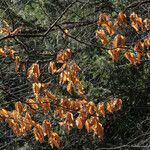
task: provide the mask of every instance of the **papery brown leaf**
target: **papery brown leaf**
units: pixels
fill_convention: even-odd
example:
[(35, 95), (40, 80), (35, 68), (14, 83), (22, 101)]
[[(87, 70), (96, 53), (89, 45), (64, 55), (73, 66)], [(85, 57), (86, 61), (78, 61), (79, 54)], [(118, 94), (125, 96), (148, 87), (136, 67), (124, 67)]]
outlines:
[(14, 59), (14, 54), (17, 52), (14, 50), (10, 50), (10, 51), (9, 55), (11, 59)]
[(57, 63), (62, 63), (62, 65), (65, 61), (65, 55), (63, 53), (59, 53), (57, 56), (56, 61), (57, 59)]
[(35, 64), (37, 63), (33, 64), (33, 75), (37, 77), (38, 79), (40, 76), (40, 71), (39, 64)]
[(82, 118), (81, 117), (77, 117), (76, 122), (75, 120), (76, 124), (76, 125), (78, 129), (82, 129), (84, 125), (84, 122)]
[(71, 112), (67, 112), (66, 115), (66, 121), (72, 123), (73, 123), (74, 120), (73, 115)]
[(15, 107), (16, 111), (20, 112), (19, 113), (23, 112), (23, 106), (21, 102), (20, 101), (15, 103)]
[(70, 81), (71, 81), (70, 78), (70, 73), (66, 71), (64, 71), (60, 73), (59, 82), (59, 84), (64, 84), (67, 80)]
[(55, 63), (56, 62), (50, 62), (48, 68), (49, 73), (50, 73), (54, 74), (57, 70)]
[(80, 70), (81, 72), (81, 69), (75, 62), (72, 66), (72, 68), (77, 74)]
[(35, 124), (35, 123), (32, 119), (29, 113), (27, 111), (24, 119), (24, 123), (26, 124), (26, 128), (31, 129)]
[(100, 102), (102, 103), (98, 103), (97, 106), (97, 114), (99, 117), (99, 114), (103, 116), (104, 118), (105, 116), (105, 107), (104, 102)]
[(110, 20), (108, 16), (104, 13), (100, 15), (97, 23), (99, 26), (107, 25), (108, 21)]
[(107, 111), (111, 113), (114, 112), (114, 109), (112, 104), (111, 101), (108, 101), (107, 104)]
[(121, 99), (117, 99), (116, 105), (115, 108), (116, 106), (116, 111), (123, 109), (122, 108), (122, 100)]
[(20, 32), (21, 32), (21, 27), (16, 28), (13, 32), (10, 33), (11, 36), (16, 35)]
[(19, 56), (16, 56), (15, 62), (16, 64), (16, 71), (18, 71), (20, 67), (21, 63), (21, 60)]
[(113, 41), (113, 48), (117, 49), (116, 48), (118, 49), (116, 50), (120, 50), (124, 48), (125, 46), (125, 40), (124, 36), (120, 35), (122, 34), (117, 34), (119, 35), (116, 35)]
[(134, 50), (139, 52), (144, 53), (144, 42), (138, 41), (135, 43)]
[(91, 115), (95, 112), (96, 108), (95, 103), (91, 101), (91, 103), (90, 101), (87, 105), (87, 109), (89, 110), (87, 110), (90, 115), (91, 113)]
[(48, 120), (44, 120), (43, 122), (43, 126), (46, 134), (48, 137), (49, 139), (52, 133), (51, 124)]
[(46, 97), (45, 97), (43, 102), (42, 107), (44, 111), (44, 114), (48, 114), (48, 113), (50, 109), (50, 102), (48, 98)]
[(1, 48), (0, 49), (0, 55), (3, 55), (1, 56), (5, 58), (6, 56), (6, 55), (5, 51)]
[(59, 148), (60, 146), (60, 138), (58, 134), (54, 132), (53, 132), (51, 137), (49, 139), (49, 143), (51, 144), (52, 148), (54, 147)]
[(0, 109), (0, 117), (4, 118), (2, 117), (7, 118), (8, 118), (10, 114), (9, 111), (8, 111), (5, 109)]
[(46, 93), (47, 97), (53, 100), (57, 100), (57, 98), (54, 94), (49, 91), (46, 91)]
[(104, 128), (103, 128), (101, 123), (100, 122), (96, 122), (98, 123), (94, 126), (93, 125), (94, 134), (98, 136), (99, 138), (103, 138), (104, 134)]
[(79, 81), (78, 86), (78, 94), (83, 97), (85, 93), (84, 89), (81, 83)]
[(148, 51), (147, 54), (148, 59), (150, 59), (150, 51)]
[(124, 25), (126, 24), (126, 19), (127, 17), (125, 13), (121, 11), (122, 12), (119, 12), (117, 19), (118, 23)]
[(86, 127), (88, 133), (92, 131), (92, 125), (93, 125), (91, 121), (91, 119), (87, 119), (85, 123), (85, 127)]
[(19, 128), (20, 132), (20, 135), (22, 135), (26, 133), (27, 130), (28, 132), (28, 129), (26, 127), (26, 122), (25, 124), (24, 119), (21, 115), (20, 117), (20, 121), (19, 119), (20, 123), (20, 130)]
[(66, 61), (72, 57), (72, 50), (68, 48), (69, 49), (67, 49), (62, 52), (58, 53), (56, 59), (57, 63), (65, 63), (65, 61)]
[(20, 134), (19, 125), (17, 123), (13, 125), (15, 126), (12, 127), (13, 132), (17, 137), (21, 135)]
[(30, 108), (34, 110), (38, 109), (38, 104), (32, 99), (28, 99), (26, 103), (26, 104), (30, 106)]
[(110, 21), (105, 25), (104, 25), (106, 28), (107, 32), (111, 35), (113, 35), (115, 33), (115, 29), (111, 21)]
[(72, 83), (70, 81), (67, 86), (67, 90), (71, 95), (72, 91)]
[(143, 21), (145, 25), (145, 28), (148, 30), (150, 30), (150, 19), (146, 18), (148, 19), (146, 19)]
[(33, 71), (34, 65), (33, 63), (27, 71), (27, 78), (29, 78), (33, 75)]
[(74, 122), (74, 118), (72, 113), (71, 112), (67, 112), (66, 115), (65, 119), (66, 117), (65, 122), (67, 129), (67, 131), (70, 132), (70, 131), (73, 126)]
[(125, 58), (129, 60), (131, 64), (135, 65), (136, 63), (137, 62), (135, 57), (133, 53), (129, 52), (126, 52), (124, 56), (125, 56)]
[(16, 122), (12, 119), (10, 119), (7, 121), (10, 128), (14, 128), (12, 127), (15, 126)]
[(137, 33), (139, 31), (139, 27), (141, 27), (143, 30), (143, 23), (142, 18), (140, 18), (137, 14), (133, 13), (130, 15), (130, 19), (132, 23), (132, 27), (136, 30)]
[(54, 113), (54, 117), (57, 117), (55, 116), (59, 115), (60, 119), (63, 119), (65, 115), (64, 109), (61, 107), (57, 107), (57, 108)]
[(108, 41), (104, 30), (97, 30), (96, 32), (96, 36), (99, 37), (103, 45), (105, 45), (109, 42)]
[(149, 48), (150, 44), (150, 33), (149, 33), (147, 38), (144, 39), (144, 43), (146, 47), (147, 45)]
[(42, 89), (47, 90), (50, 84), (50, 82), (46, 83), (41, 83), (41, 85)]
[(38, 124), (36, 124), (35, 128), (34, 126), (34, 131), (33, 132), (36, 140), (40, 142), (41, 143), (45, 142), (44, 141), (44, 132), (42, 126)]
[(119, 51), (111, 49), (109, 50), (108, 51), (108, 52), (112, 58), (113, 61), (118, 61), (119, 57)]
[(67, 60), (71, 58), (73, 53), (71, 49), (67, 48), (64, 52), (65, 58), (65, 60)]
[(19, 120), (18, 120), (20, 116), (19, 112), (15, 110), (14, 110), (9, 114), (11, 119), (12, 117), (16, 123), (17, 121), (17, 124)]
[(1, 28), (0, 30), (0, 34), (9, 35), (10, 34), (10, 30), (6, 28)]
[(75, 101), (73, 108), (74, 106), (74, 110), (79, 110), (82, 106), (81, 102), (77, 100), (78, 101)]
[(36, 96), (39, 94), (41, 87), (41, 83), (33, 83), (32, 86), (33, 91)]

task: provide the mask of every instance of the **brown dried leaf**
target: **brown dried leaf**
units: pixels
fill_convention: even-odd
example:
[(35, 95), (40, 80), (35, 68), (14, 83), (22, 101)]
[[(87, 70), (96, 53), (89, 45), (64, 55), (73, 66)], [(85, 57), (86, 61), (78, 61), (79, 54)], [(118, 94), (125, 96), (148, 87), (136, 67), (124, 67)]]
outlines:
[(56, 62), (50, 62), (48, 68), (49, 73), (50, 73), (54, 74), (57, 70), (55, 63)]
[(125, 25), (126, 23), (126, 19), (127, 17), (125, 13), (121, 11), (122, 12), (119, 12), (117, 20), (119, 24)]
[(16, 71), (18, 71), (20, 67), (21, 63), (21, 60), (19, 56), (16, 56), (15, 62), (16, 64)]
[(34, 126), (34, 131), (33, 132), (36, 140), (40, 142), (41, 143), (45, 142), (44, 141), (44, 132), (42, 126), (38, 124), (36, 124), (35, 128)]
[(1, 56), (5, 58), (6, 56), (6, 55), (5, 51), (1, 48), (0, 49), (0, 55), (3, 55)]
[(57, 98), (54, 94), (49, 91), (46, 91), (46, 93), (47, 97), (55, 101), (56, 99), (57, 101)]
[(67, 90), (71, 95), (72, 91), (72, 83), (70, 81), (67, 86)]
[(23, 112), (23, 106), (21, 102), (20, 101), (15, 103), (15, 107), (16, 111), (20, 112), (19, 113)]
[(109, 50), (108, 51), (108, 52), (112, 58), (113, 61), (118, 61), (119, 57), (119, 51), (111, 49)]
[(41, 83), (33, 83), (32, 86), (33, 91), (36, 96), (39, 94), (41, 87)]
[(100, 102), (102, 103), (98, 103), (97, 106), (97, 113), (98, 117), (100, 113), (104, 118), (105, 116), (105, 107), (104, 102)]
[(125, 58), (129, 60), (131, 64), (135, 65), (137, 63), (136, 58), (135, 58), (133, 53), (129, 52), (126, 52), (124, 56), (125, 56)]
[(33, 75), (37, 77), (38, 79), (40, 76), (40, 71), (39, 64), (35, 64), (37, 63), (33, 64)]
[(48, 120), (44, 120), (43, 122), (43, 126), (46, 134), (48, 137), (49, 139), (52, 133), (51, 124)]
[(13, 32), (10, 32), (11, 37), (12, 36), (17, 35), (20, 31), (21, 33), (21, 27), (16, 28)]
[(76, 125), (78, 129), (82, 129), (84, 125), (84, 122), (82, 118), (81, 117), (77, 117), (76, 122), (75, 120), (76, 124)]
[(103, 45), (105, 45), (109, 42), (108, 41), (104, 30), (97, 30), (96, 32), (96, 36), (99, 37)]
[(118, 49), (116, 50), (120, 50), (124, 48), (125, 46), (125, 40), (124, 36), (120, 35), (122, 34), (117, 34), (119, 35), (116, 35), (113, 41), (113, 48), (117, 49), (116, 48)]
[(145, 26), (146, 29), (149, 30), (150, 30), (150, 19), (146, 18), (143, 22), (144, 22)]
[(54, 147), (59, 148), (60, 146), (60, 138), (58, 134), (54, 132), (53, 132), (51, 137), (49, 139), (49, 143), (51, 144), (52, 148)]

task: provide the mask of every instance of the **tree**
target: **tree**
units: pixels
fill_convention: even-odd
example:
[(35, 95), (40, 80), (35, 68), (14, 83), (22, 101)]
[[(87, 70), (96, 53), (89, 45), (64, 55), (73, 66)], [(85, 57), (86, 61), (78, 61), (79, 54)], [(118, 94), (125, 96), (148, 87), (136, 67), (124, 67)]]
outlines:
[[(73, 3), (57, 1), (52, 3), (37, 1), (24, 3), (22, 2), (7, 2), (3, 1), (2, 9), (6, 9), (6, 14), (10, 23), (4, 20), (1, 30), (2, 36), (1, 40), (3, 45), (1, 49), (2, 61), (2, 67), (1, 71), (3, 99), (1, 113), (2, 120), (5, 120), (17, 135), (25, 135), (26, 131), (33, 129), (36, 140), (44, 142), (44, 134), (48, 136), (49, 142), (53, 147), (59, 147), (60, 139), (57, 133), (51, 130), (54, 125), (60, 133), (65, 136), (64, 131), (56, 127), (64, 124), (69, 132), (76, 121), (76, 125), (80, 130), (85, 125), (88, 132), (91, 131), (102, 139), (103, 135), (103, 130), (102, 123), (106, 128), (106, 139), (101, 142), (95, 139), (95, 143), (100, 143), (106, 147), (105, 141), (111, 139), (110, 129), (109, 125), (112, 123), (122, 122), (123, 116), (127, 113), (129, 118), (126, 118), (122, 124), (126, 124), (130, 127), (133, 110), (142, 104), (145, 104), (144, 109), (148, 104), (149, 99), (147, 93), (148, 88), (147, 84), (148, 80), (149, 50), (149, 38), (147, 34), (149, 29), (149, 19), (144, 16), (144, 22), (142, 18), (134, 13), (130, 15), (125, 13), (131, 8), (137, 8), (139, 4), (144, 5), (149, 1), (134, 3), (128, 6), (122, 4), (122, 7), (126, 7), (123, 12), (115, 12), (113, 7), (110, 5), (116, 2), (90, 2), (86, 3), (81, 1), (71, 2)], [(95, 13), (100, 10), (97, 5), (105, 10), (108, 6), (111, 12), (104, 11), (111, 14), (113, 18), (117, 18), (116, 21), (110, 19), (108, 15), (101, 13), (99, 20), (92, 20), (94, 18), (91, 10)], [(129, 144), (135, 141), (131, 134), (128, 140), (125, 140), (126, 136), (121, 137), (122, 141), (117, 138), (117, 143), (123, 147), (135, 147)], [(147, 119), (144, 118), (148, 116), (140, 107), (141, 115), (137, 121), (141, 121), (142, 116), (144, 120), (140, 124), (145, 126), (145, 130), (146, 136), (148, 131), (147, 126)], [(121, 109), (122, 100), (118, 99), (114, 99), (114, 97), (121, 97), (125, 102), (122, 114), (114, 113), (114, 118), (104, 113), (108, 112), (114, 112)], [(16, 14), (19, 4), (25, 7), (24, 14), (20, 15)], [(137, 80), (137, 86), (144, 87), (144, 93), (142, 88), (138, 92), (131, 82)], [(80, 17), (72, 9), (79, 5), (84, 11), (79, 10)], [(127, 61), (121, 56), (119, 60), (119, 53), (125, 53), (125, 58), (129, 60), (132, 65), (128, 64), (123, 64)], [(50, 6), (57, 18), (49, 14), (47, 6)], [(74, 113), (82, 106), (88, 114), (88, 117), (81, 111)], [(17, 83), (13, 84), (11, 89), (12, 80), (9, 82), (9, 74), (15, 79)], [(5, 68), (8, 64), (13, 73), (8, 74)], [(83, 141), (86, 142), (84, 129), (79, 133), (83, 134)], [(114, 61), (119, 61), (113, 63), (108, 57), (107, 50)], [(35, 16), (35, 21), (27, 15), (33, 11), (32, 16)], [(125, 28), (132, 32), (134, 36), (129, 36)], [(136, 103), (136, 95), (141, 98), (141, 102)], [(145, 135), (140, 133), (142, 129), (137, 131), (137, 137)], [(83, 27), (94, 24), (93, 28), (89, 27), (84, 30)], [(144, 75), (141, 80), (139, 76), (142, 72), (144, 69)], [(91, 20), (79, 21), (83, 18), (87, 18), (86, 15)], [(72, 35), (76, 33), (80, 35), (80, 39)], [(14, 109), (12, 102), (15, 102), (15, 111), (6, 111)], [(50, 117), (48, 113), (56, 113), (54, 117)], [(100, 101), (100, 99), (107, 99), (111, 96), (107, 102)], [(95, 38), (95, 31), (101, 42)], [(113, 41), (113, 46), (110, 50), (110, 41)], [(11, 9), (11, 5), (16, 5), (15, 10)], [(75, 59), (79, 63), (82, 69), (75, 63)], [(83, 75), (79, 76), (78, 72), (82, 70)], [(142, 38), (143, 41), (139, 41), (134, 44), (134, 42)], [(58, 124), (58, 118), (63, 120)], [(139, 147), (146, 147), (145, 143)], [(49, 21), (54, 23), (48, 26)], [(124, 77), (121, 77), (122, 72), (124, 72)], [(82, 27), (80, 33), (78, 27)], [(106, 30), (110, 35), (106, 36)], [(99, 144), (95, 144), (95, 148), (98, 147)], [(100, 29), (96, 30), (98, 24)], [(73, 100), (67, 98), (72, 96)], [(33, 113), (32, 117), (28, 112)], [(25, 137), (32, 137), (30, 134)], [(128, 51), (123, 51), (123, 49), (128, 49)], [(55, 117), (58, 113), (60, 117)], [(116, 130), (116, 125), (112, 130)], [(74, 129), (74, 133), (79, 132)], [(111, 35), (116, 34), (115, 38)], [(130, 124), (125, 123), (129, 120)], [(83, 41), (88, 40), (88, 37), (90, 42)], [(135, 103), (133, 107), (130, 104)], [(42, 124), (43, 124), (45, 132), (43, 130)], [(132, 44), (135, 45), (133, 50)], [(14, 122), (11, 118), (16, 119)], [(14, 66), (16, 70), (14, 73)], [(132, 28), (130, 25), (132, 22)], [(50, 51), (49, 49), (55, 49)], [(120, 121), (117, 120), (119, 117)], [(100, 69), (100, 71), (95, 70)], [(131, 90), (126, 90), (128, 88)]]

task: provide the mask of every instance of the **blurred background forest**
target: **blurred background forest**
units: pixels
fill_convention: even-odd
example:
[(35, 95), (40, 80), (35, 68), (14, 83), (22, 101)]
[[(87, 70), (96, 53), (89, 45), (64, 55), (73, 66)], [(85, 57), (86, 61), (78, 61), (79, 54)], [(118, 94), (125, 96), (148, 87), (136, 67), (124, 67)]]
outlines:
[[(59, 87), (58, 82), (55, 75), (51, 75), (46, 71), (47, 63), (55, 59), (58, 52), (63, 49), (70, 48), (73, 52), (73, 57), (70, 61), (70, 63), (76, 63), (80, 66), (81, 70), (79, 77), (85, 89), (85, 94), (88, 99), (97, 103), (103, 101), (107, 101), (113, 97), (117, 97), (123, 99), (123, 107), (121, 111), (112, 114), (108, 114), (105, 119), (103, 124), (105, 129), (104, 139), (102, 141), (96, 137), (94, 137), (83, 130), (73, 129), (70, 134), (64, 133), (62, 137), (62, 141), (60, 149), (68, 150), (75, 149), (91, 150), (110, 149), (148, 149), (150, 146), (150, 61), (143, 61), (139, 64), (135, 65), (129, 64), (129, 62), (122, 57), (120, 57), (118, 62), (113, 62), (110, 56), (101, 44), (100, 40), (96, 38), (95, 32), (98, 28), (97, 23), (100, 14), (105, 13), (109, 14), (110, 18), (115, 18), (120, 11), (125, 11), (127, 15), (130, 15), (133, 11), (143, 18), (147, 18), (150, 17), (150, 0), (141, 0), (137, 1), (131, 0), (0, 0), (0, 26), (2, 26), (2, 22), (3, 20), (7, 21), (13, 31), (16, 27), (22, 27), (21, 33), (9, 40), (2, 35), (0, 35), (0, 47), (9, 46), (13, 46), (25, 64), (27, 68), (36, 62), (40, 64), (43, 75), (40, 79), (41, 82), (46, 82), (51, 81), (50, 90), (57, 95), (67, 95), (66, 89), (63, 87)], [(23, 101), (33, 95), (31, 83), (26, 77), (25, 73), (15, 71), (15, 63), (9, 59), (4, 60), (0, 57), (0, 108), (4, 107), (10, 110), (14, 109), (14, 102), (19, 101)], [(6, 123), (2, 122), (0, 124), (0, 149), (13, 150), (22, 150), (33, 149), (37, 150), (46, 149), (51, 149), (51, 147), (46, 143), (41, 144), (35, 140), (31, 132), (22, 137), (16, 137)], [(131, 26), (126, 28), (120, 27), (116, 34), (120, 33), (126, 37), (128, 45), (132, 45), (136, 40), (144, 37), (147, 33), (145, 32), (137, 33)], [(42, 122), (43, 118), (37, 115), (37, 119)], [(114, 34), (110, 39), (114, 37)]]

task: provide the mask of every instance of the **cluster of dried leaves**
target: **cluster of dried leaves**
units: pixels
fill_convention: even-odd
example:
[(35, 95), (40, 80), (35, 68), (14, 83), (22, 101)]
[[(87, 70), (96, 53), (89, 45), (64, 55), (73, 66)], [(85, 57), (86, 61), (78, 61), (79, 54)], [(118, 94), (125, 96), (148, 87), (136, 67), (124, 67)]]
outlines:
[(3, 34), (9, 36), (7, 35), (12, 36), (16, 35), (21, 32), (21, 27), (16, 28), (15, 30), (11, 30), (11, 28), (7, 22), (8, 21), (3, 21), (2, 23), (2, 27), (0, 29), (0, 34)]
[[(118, 15), (117, 19), (113, 22), (111, 21), (110, 20), (109, 16), (105, 14), (101, 14), (97, 23), (100, 29), (100, 27), (103, 28), (96, 31), (96, 36), (99, 37), (103, 45), (107, 45), (110, 44), (111, 46), (108, 51), (108, 52), (111, 56), (113, 60), (114, 61), (118, 61), (120, 53), (124, 53), (125, 58), (132, 64), (135, 65), (140, 62), (143, 56), (147, 55), (148, 59), (150, 59), (150, 49), (149, 51), (150, 43), (150, 34), (147, 35), (144, 39), (136, 41), (133, 48), (128, 48), (126, 45), (126, 41), (124, 36), (120, 34), (116, 35), (113, 40), (111, 44), (110, 43), (105, 32), (107, 31), (110, 36), (114, 35), (116, 30), (120, 26), (126, 27), (127, 25), (127, 16), (125, 13), (121, 12)], [(136, 32), (140, 32), (140, 31), (144, 32), (145, 30), (148, 31), (150, 30), (150, 19), (146, 18), (147, 19), (142, 20), (142, 18), (137, 15), (138, 14), (132, 13), (129, 17), (131, 22), (131, 26), (135, 29)]]
[[(53, 147), (60, 147), (60, 137), (57, 133), (53, 131), (50, 120), (44, 120), (42, 124), (35, 120), (37, 119), (33, 119), (35, 115), (41, 113), (46, 116), (50, 116), (49, 112), (53, 112), (53, 118), (59, 118), (58, 126), (65, 126), (69, 133), (72, 128), (76, 127), (80, 130), (85, 127), (88, 133), (91, 132), (95, 135), (102, 139), (104, 135), (104, 129), (101, 123), (101, 119), (106, 117), (106, 113), (112, 113), (121, 109), (122, 105), (122, 99), (113, 99), (105, 103), (103, 102), (96, 104), (92, 101), (88, 101), (86, 98), (83, 86), (77, 77), (80, 70), (80, 67), (76, 64), (69, 64), (68, 61), (72, 56), (72, 49), (67, 49), (57, 54), (56, 60), (52, 62), (49, 62), (48, 67), (48, 72), (52, 74), (56, 74), (59, 79), (59, 84), (67, 87), (66, 89), (71, 96), (74, 91), (79, 95), (80, 99), (73, 99), (69, 97), (65, 96), (63, 97), (59, 97), (52, 93), (49, 89), (50, 83), (41, 83), (39, 80), (41, 73), (39, 64), (35, 63), (30, 66), (27, 70), (27, 78), (33, 79), (32, 90), (33, 88), (34, 97), (28, 98), (25, 103), (20, 101), (15, 103), (15, 110), (11, 111), (4, 109), (0, 109), (0, 115), (1, 121), (7, 122), (9, 126), (13, 131), (16, 136), (22, 136), (26, 135), (28, 131), (33, 131), (36, 140), (40, 142), (40, 143), (44, 142), (44, 137), (48, 137), (48, 143)], [(0, 54), (5, 57), (9, 57), (16, 62), (16, 71), (22, 68), (22, 64), (21, 60), (19, 56), (7, 55), (4, 48)], [(9, 53), (13, 50), (15, 54), (15, 52), (11, 46)]]

